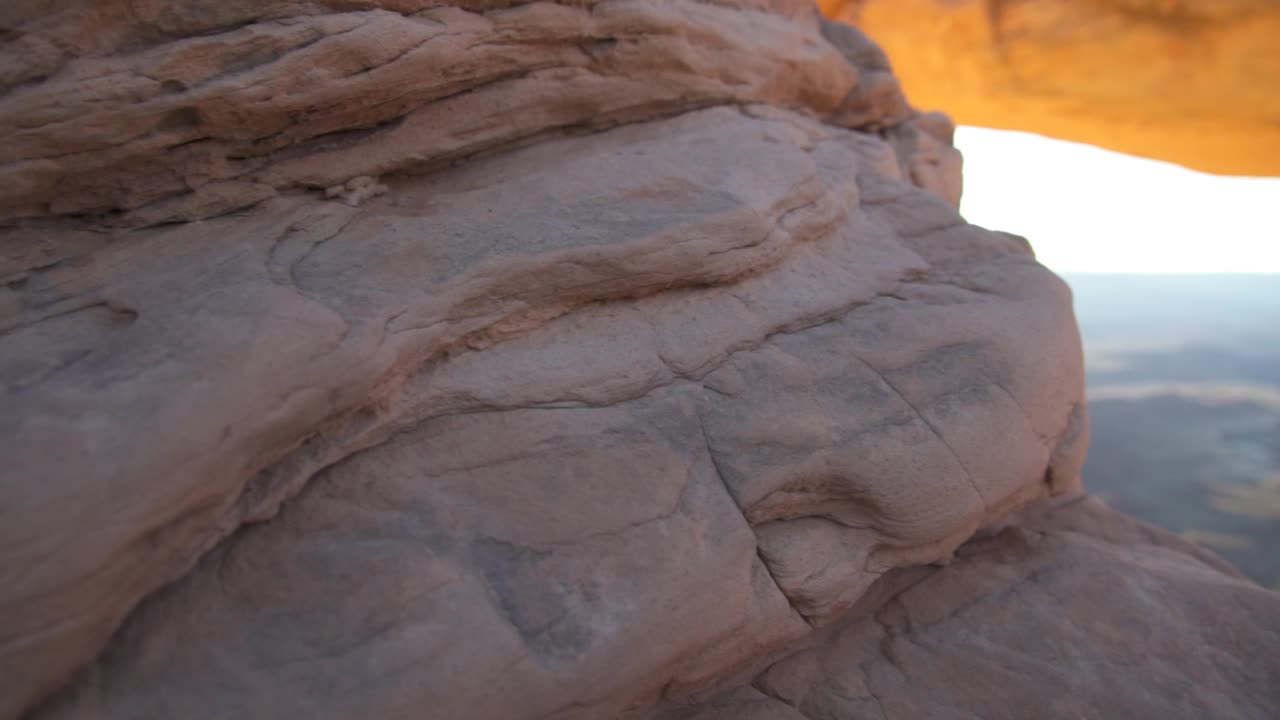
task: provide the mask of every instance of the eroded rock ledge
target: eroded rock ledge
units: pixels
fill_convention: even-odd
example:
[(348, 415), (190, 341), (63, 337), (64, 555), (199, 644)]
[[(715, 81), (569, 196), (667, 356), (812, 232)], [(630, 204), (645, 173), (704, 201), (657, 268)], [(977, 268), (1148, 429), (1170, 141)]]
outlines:
[(30, 47), (0, 102), (0, 123), (11, 122), (0, 277), (0, 430), (6, 470), (0, 478), (0, 717), (72, 717), (638, 717), (719, 691), (834, 626), (893, 570), (944, 561), (977, 530), (1035, 498), (1074, 491), (1087, 439), (1079, 344), (1066, 287), (1035, 261), (1024, 239), (969, 226), (956, 214), (960, 170), (946, 119), (910, 110), (876, 47), (800, 2), (401, 3), (68, 3), (9, 8), (5, 50)]
[(884, 127), (904, 121), (910, 113), (887, 67), (855, 64), (859, 48), (830, 43), (817, 32), (808, 4), (788, 1), (735, 3), (565, 2), (245, 0), (190, 0), (186, 2), (74, 0), (51, 7), (11, 8), (10, 73), (0, 73), (0, 130), (8, 140), (0, 154), (0, 215), (34, 216), (129, 211), (125, 223), (144, 224), (195, 219), (260, 202), (283, 191), (335, 188), (355, 177), (436, 168), (483, 151), (564, 131), (590, 131), (718, 104), (760, 102), (807, 111), (847, 127)]

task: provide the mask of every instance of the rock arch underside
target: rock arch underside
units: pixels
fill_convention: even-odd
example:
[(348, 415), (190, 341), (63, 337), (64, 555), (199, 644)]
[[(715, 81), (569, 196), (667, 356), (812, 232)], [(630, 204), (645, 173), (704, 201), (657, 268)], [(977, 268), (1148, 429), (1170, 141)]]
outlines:
[(1207, 551), (1114, 512), (1080, 490), (1080, 468), (1089, 441), (1080, 345), (1067, 286), (1037, 262), (1026, 239), (969, 225), (957, 213), (961, 176), (948, 118), (909, 106), (883, 52), (860, 32), (798, 1), (179, 0), (19, 0), (0, 7), (0, 523), (0, 718), (776, 718), (1275, 717), (1280, 711), (1280, 602)]
[(923, 107), (943, 107), (958, 123), (1033, 132), (1178, 164), (1204, 172), (1229, 175), (1280, 176), (1280, 95), (1274, 90), (1280, 73), (1280, 4), (1272, 0), (820, 0), (823, 10), (833, 17), (856, 22), (891, 55), (895, 72), (912, 99)]

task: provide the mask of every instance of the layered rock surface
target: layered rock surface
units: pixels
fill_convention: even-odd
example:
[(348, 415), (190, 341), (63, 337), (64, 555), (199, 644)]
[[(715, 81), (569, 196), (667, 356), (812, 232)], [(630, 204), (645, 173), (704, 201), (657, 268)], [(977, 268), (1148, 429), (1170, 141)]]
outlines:
[(747, 684), (696, 703), (674, 705), (655, 712), (648, 720), (799, 720), (823, 718), (1272, 718), (1280, 708), (1280, 666), (1273, 658), (1280, 626), (1275, 594), (1244, 579), (1217, 557), (1177, 537), (1115, 513), (1093, 498), (1078, 498), (1061, 505), (1044, 503), (991, 529), (959, 551), (957, 560), (944, 568), (917, 568), (894, 572), (842, 622), (817, 634), (808, 647), (770, 666)]
[(830, 15), (857, 23), (888, 51), (896, 72), (913, 101), (925, 107), (944, 107), (959, 123), (1028, 131), (1177, 163), (1210, 173), (1280, 176), (1280, 96), (1274, 90), (1280, 70), (1280, 4), (1270, 0), (823, 0), (819, 2)]
[(0, 436), (6, 469), (0, 479), (0, 717), (293, 717), (602, 718), (664, 712), (749, 678), (846, 616), (891, 571), (945, 560), (978, 529), (1037, 497), (1074, 491), (1087, 440), (1079, 342), (1065, 286), (1035, 261), (1024, 239), (967, 225), (956, 213), (960, 168), (945, 119), (911, 111), (875, 45), (799, 3), (188, 2), (9, 6), (6, 49), (54, 47), (9, 67), (0, 121), (10, 123), (0, 278)]
[(847, 126), (895, 125), (909, 115), (896, 82), (884, 67), (855, 64), (858, 49), (827, 41), (815, 29), (809, 5), (787, 0), (739, 3), (543, 2), (404, 0), (187, 0), (68, 0), (52, 5), (21, 2), (2, 11), (0, 26), (10, 27), (0, 84), (0, 130), (8, 140), (0, 157), (0, 215), (39, 216), (145, 208), (125, 218), (143, 224), (198, 218), (257, 203), (279, 192), (302, 188), (336, 189), (353, 178), (409, 169), (428, 170), (488, 149), (564, 130), (588, 131), (717, 104), (763, 102), (815, 112)]

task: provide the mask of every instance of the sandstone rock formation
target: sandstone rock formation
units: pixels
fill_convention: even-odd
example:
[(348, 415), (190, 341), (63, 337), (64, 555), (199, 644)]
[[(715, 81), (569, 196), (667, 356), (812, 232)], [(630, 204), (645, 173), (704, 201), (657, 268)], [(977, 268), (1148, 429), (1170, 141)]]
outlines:
[(1060, 506), (1042, 505), (963, 547), (957, 560), (945, 568), (919, 568), (896, 572), (843, 621), (816, 634), (807, 647), (772, 665), (750, 683), (696, 703), (677, 704), (654, 713), (649, 720), (800, 720), (811, 718), (1270, 718), (1279, 706), (1280, 664), (1274, 661), (1277, 631), (1276, 594), (1243, 579), (1217, 557), (1172, 535), (1114, 513), (1092, 498), (1079, 498)]
[(944, 107), (959, 123), (1024, 130), (1177, 163), (1206, 172), (1241, 175), (1280, 175), (1280, 95), (1274, 91), (1280, 70), (1280, 5), (1272, 0), (820, 0), (830, 15), (856, 22), (886, 49), (911, 100), (925, 107)]
[[(276, 2), (68, 2), (9, 6), (0, 123), (7, 130), (0, 279), (0, 717), (273, 717), (610, 718), (690, 711), (807, 645), (819, 648), (906, 569), (944, 561), (977, 531), (1038, 497), (1075, 492), (1087, 438), (1079, 342), (1065, 285), (1036, 263), (1024, 239), (967, 225), (956, 213), (960, 173), (947, 119), (910, 110), (878, 50), (854, 29), (824, 21), (804, 2)], [(1194, 586), (1203, 566), (1180, 555), (1168, 560), (1171, 587)], [(1241, 591), (1261, 628), (1275, 627), (1275, 598)], [(1215, 682), (1256, 699), (1254, 677), (1222, 669)], [(983, 586), (1002, 570), (968, 561), (962, 581)]]

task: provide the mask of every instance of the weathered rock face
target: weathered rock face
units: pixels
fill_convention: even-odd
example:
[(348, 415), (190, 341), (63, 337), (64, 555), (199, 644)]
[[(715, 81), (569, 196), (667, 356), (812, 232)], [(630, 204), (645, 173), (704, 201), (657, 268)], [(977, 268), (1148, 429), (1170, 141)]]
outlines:
[(776, 663), (748, 684), (697, 703), (672, 705), (655, 712), (649, 720), (799, 720), (825, 718), (1147, 718), (1273, 718), (1280, 707), (1280, 665), (1273, 660), (1280, 626), (1275, 594), (1244, 579), (1217, 557), (1172, 535), (1121, 516), (1089, 497), (1058, 507), (1046, 503), (963, 547), (946, 569), (919, 568), (891, 573), (843, 622), (816, 634), (808, 647)]
[(898, 124), (908, 113), (896, 83), (883, 67), (859, 68), (843, 56), (858, 50), (823, 40), (806, 2), (760, 0), (743, 6), (633, 3), (400, 0), (191, 0), (177, 4), (163, 0), (68, 0), (56, 4), (20, 3), (3, 11), (0, 26), (12, 26), (0, 102), (0, 130), (7, 139), (0, 162), (0, 217), (127, 210), (130, 223), (153, 223), (197, 218), (244, 207), (290, 189), (336, 187), (352, 178), (408, 169), (426, 170), (506, 144), (564, 130), (586, 131), (717, 104), (761, 102), (811, 111), (841, 124), (866, 127)]
[(1037, 497), (1074, 491), (1087, 440), (1079, 344), (1066, 287), (1036, 262), (1023, 239), (966, 225), (956, 213), (960, 170), (945, 118), (912, 112), (873, 44), (800, 3), (201, 3), (12, 5), (6, 47), (56, 48), (23, 54), (0, 106), (11, 132), (0, 279), (0, 433), (6, 469), (0, 479), (0, 717), (335, 717), (562, 718), (643, 717), (749, 678), (845, 616), (887, 572), (944, 560), (978, 529)]
[(820, 0), (830, 15), (856, 22), (886, 49), (911, 100), (926, 107), (942, 107), (960, 123), (1029, 131), (1178, 163), (1207, 172), (1243, 175), (1280, 175), (1280, 97), (1274, 90), (1280, 67), (1280, 5), (1272, 0), (1091, 0)]

